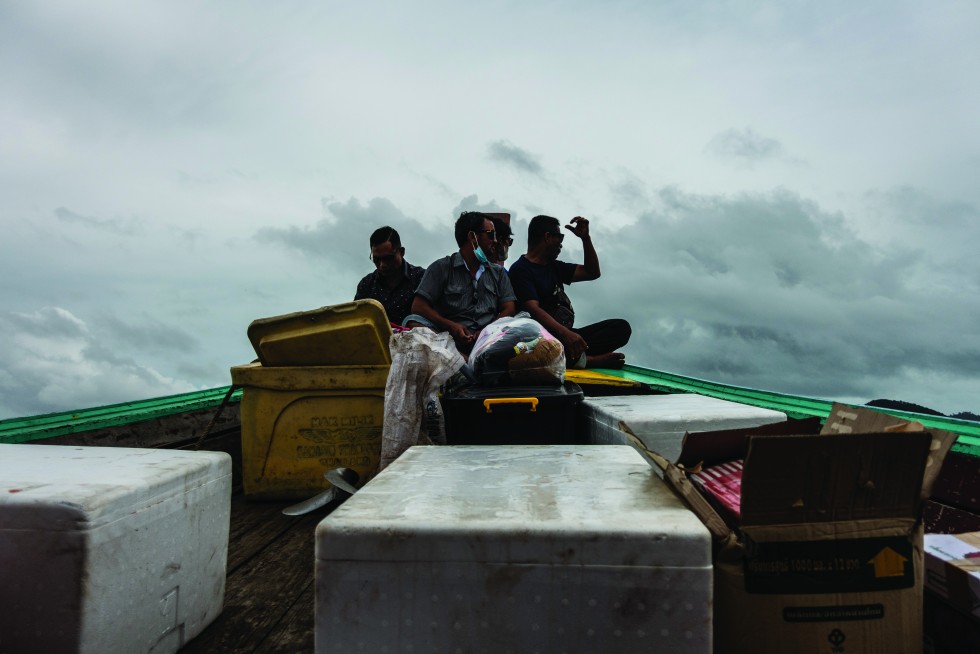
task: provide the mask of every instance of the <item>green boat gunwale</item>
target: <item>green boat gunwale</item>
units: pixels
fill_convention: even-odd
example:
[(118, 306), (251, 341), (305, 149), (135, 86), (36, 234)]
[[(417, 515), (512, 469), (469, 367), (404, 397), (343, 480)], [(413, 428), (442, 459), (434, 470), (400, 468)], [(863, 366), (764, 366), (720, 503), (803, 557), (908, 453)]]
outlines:
[[(188, 412), (219, 407), (232, 386), (225, 386), (207, 390), (43, 415), (0, 420), (0, 443), (22, 443), (75, 433), (136, 423)], [(602, 370), (598, 372), (636, 382), (655, 392), (693, 393), (783, 412), (790, 418), (819, 417), (822, 421), (829, 415), (833, 401), (715, 382), (634, 365), (627, 365), (621, 370)], [(948, 430), (960, 436), (953, 450), (980, 456), (980, 422), (887, 409), (875, 408), (885, 413), (921, 423), (926, 427)], [(240, 403), (242, 390), (236, 388), (229, 398), (229, 403)]]

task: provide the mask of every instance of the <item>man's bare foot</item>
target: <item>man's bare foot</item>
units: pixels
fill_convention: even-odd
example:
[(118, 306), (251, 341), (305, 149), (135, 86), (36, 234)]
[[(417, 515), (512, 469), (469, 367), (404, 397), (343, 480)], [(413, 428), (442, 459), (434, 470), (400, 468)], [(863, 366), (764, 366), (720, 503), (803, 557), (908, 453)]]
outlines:
[(625, 355), (617, 352), (598, 355), (588, 355), (586, 359), (586, 368), (595, 368), (620, 369), (624, 366), (625, 360)]

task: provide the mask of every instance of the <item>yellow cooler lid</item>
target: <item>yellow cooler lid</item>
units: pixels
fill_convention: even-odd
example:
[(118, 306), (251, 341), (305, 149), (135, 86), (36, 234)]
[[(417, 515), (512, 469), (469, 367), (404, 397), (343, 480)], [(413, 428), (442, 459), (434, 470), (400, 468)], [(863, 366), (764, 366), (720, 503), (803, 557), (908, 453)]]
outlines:
[(265, 366), (315, 366), (390, 365), (389, 339), (391, 328), (382, 305), (375, 300), (366, 299), (279, 316), (254, 320), (248, 327), (248, 336), (261, 363)]

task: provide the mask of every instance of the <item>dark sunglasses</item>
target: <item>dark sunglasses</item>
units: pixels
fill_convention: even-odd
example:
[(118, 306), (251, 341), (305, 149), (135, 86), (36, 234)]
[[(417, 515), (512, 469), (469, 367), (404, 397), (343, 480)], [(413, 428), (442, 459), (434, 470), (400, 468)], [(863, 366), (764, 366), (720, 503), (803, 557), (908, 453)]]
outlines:
[(498, 239), (498, 243), (510, 247), (513, 243), (513, 238), (509, 237), (508, 238)]
[(483, 233), (488, 235), (491, 241), (496, 241), (496, 233), (494, 229), (488, 230), (476, 230), (476, 233)]
[(564, 233), (548, 233), (549, 235), (554, 237), (558, 239), (559, 243), (563, 242), (565, 235)]
[(396, 255), (394, 254), (386, 255), (378, 257), (374, 257), (373, 255), (369, 254), (369, 258), (376, 266), (382, 264), (380, 263), (390, 264), (394, 263), (396, 259)]

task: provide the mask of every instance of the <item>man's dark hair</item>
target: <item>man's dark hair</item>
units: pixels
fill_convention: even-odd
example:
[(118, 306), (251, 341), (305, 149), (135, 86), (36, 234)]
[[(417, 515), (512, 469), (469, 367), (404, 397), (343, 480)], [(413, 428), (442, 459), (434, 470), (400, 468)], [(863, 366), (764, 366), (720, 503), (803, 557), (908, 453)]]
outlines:
[(470, 211), (461, 213), (455, 224), (455, 238), (458, 246), (461, 247), (466, 243), (468, 233), (482, 230), (483, 221), (488, 219), (492, 221), (491, 217), (483, 213), (474, 211)]
[(560, 221), (556, 218), (545, 215), (537, 215), (531, 219), (528, 228), (528, 247), (530, 248), (539, 244), (548, 233), (556, 234), (560, 234)]
[(370, 237), (370, 246), (374, 247), (389, 241), (395, 250), (399, 249), (401, 245), (399, 234), (395, 229), (389, 226), (384, 226), (375, 230)]

